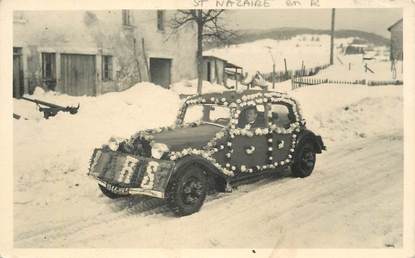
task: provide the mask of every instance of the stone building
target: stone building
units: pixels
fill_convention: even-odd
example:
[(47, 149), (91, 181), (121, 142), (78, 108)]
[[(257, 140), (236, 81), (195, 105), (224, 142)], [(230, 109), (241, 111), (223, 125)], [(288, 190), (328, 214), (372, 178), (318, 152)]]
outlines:
[(390, 59), (393, 60), (403, 60), (403, 19), (400, 19), (388, 28), (388, 32), (389, 30), (391, 34), (390, 51)]
[(36, 86), (41, 86), (47, 90), (52, 90), (75, 96), (87, 95), (94, 96), (108, 92), (125, 90), (140, 81), (149, 81), (167, 88), (172, 83), (185, 79), (192, 79), (197, 77), (196, 54), (197, 45), (196, 36), (196, 26), (191, 24), (184, 26), (176, 33), (172, 33), (169, 27), (169, 21), (174, 14), (174, 10), (109, 10), (105, 11), (24, 11), (14, 12), (13, 29), (13, 96), (18, 97), (25, 93), (31, 94)]

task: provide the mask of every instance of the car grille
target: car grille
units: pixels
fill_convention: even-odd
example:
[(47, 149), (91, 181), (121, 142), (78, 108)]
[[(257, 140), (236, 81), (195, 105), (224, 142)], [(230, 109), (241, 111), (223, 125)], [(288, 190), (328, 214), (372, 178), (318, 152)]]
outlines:
[(89, 174), (103, 181), (108, 182), (117, 186), (126, 187), (133, 187), (138, 185), (142, 178), (140, 171), (142, 166), (144, 166), (144, 161), (138, 157), (136, 157), (122, 153), (104, 150), (100, 149), (96, 149), (92, 157), (91, 162)]

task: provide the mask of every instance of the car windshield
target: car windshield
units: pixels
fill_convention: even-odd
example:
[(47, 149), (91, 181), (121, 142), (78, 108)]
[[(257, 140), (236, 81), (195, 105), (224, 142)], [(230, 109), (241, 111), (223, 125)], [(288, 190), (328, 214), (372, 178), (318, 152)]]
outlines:
[(224, 127), (228, 125), (230, 121), (230, 109), (227, 107), (208, 104), (203, 105), (194, 105), (188, 106), (183, 120), (184, 123), (200, 122), (200, 123), (216, 125), (217, 126)]

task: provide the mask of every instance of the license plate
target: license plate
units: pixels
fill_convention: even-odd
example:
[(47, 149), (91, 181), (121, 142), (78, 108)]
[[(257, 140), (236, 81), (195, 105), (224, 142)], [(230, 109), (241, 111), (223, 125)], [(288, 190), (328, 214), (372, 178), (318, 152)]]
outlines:
[(123, 188), (111, 185), (112, 184), (106, 184), (106, 189), (114, 193), (119, 194), (128, 194), (128, 188)]

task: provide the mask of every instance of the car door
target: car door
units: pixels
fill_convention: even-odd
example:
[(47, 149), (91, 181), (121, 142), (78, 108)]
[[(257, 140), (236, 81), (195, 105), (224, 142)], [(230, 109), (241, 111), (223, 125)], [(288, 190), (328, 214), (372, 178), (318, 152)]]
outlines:
[(287, 163), (287, 159), (291, 158), (292, 152), (291, 150), (293, 145), (293, 133), (288, 129), (296, 122), (293, 114), (293, 110), (290, 104), (283, 102), (274, 102), (268, 105), (269, 111), (269, 116), (271, 127), (274, 128), (272, 135), (272, 159), (274, 163), (278, 161), (278, 167)]
[(255, 172), (260, 169), (269, 162), (267, 153), (268, 149), (267, 138), (267, 134), (261, 133), (268, 129), (267, 126), (264, 105), (256, 105), (257, 112), (258, 112), (254, 127), (248, 128), (243, 126), (243, 121), (245, 112), (249, 108), (249, 106), (241, 110), (237, 129), (231, 130), (230, 135), (231, 142), (230, 165), (235, 167), (237, 171), (244, 172)]

